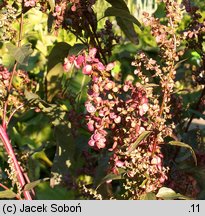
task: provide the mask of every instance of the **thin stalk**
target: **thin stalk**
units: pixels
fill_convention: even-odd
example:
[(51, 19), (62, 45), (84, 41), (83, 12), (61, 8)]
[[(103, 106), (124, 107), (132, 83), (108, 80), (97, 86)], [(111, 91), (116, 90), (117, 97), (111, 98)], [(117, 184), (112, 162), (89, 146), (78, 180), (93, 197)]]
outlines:
[[(13, 78), (16, 72), (18, 62), (16, 60), (11, 74), (10, 82), (9, 80), (8, 93), (7, 98), (5, 104), (4, 104), (2, 121), (2, 125), (0, 125), (0, 138), (2, 141), (4, 145), (6, 151), (9, 157), (11, 158), (14, 165), (15, 171), (15, 173), (17, 177), (18, 182), (21, 188), (23, 189), (26, 183), (24, 174), (23, 173), (22, 169), (17, 159), (7, 133), (6, 131), (7, 129), (8, 123), (9, 122), (11, 118), (17, 110), (18, 109), (14, 110), (9, 117), (8, 122), (7, 120), (7, 112), (9, 100), (9, 96), (11, 92)], [(24, 4), (24, 0), (22, 2), (22, 10), (20, 18), (20, 23), (19, 36), (17, 44), (17, 47), (20, 47), (21, 45), (23, 30), (23, 19), (24, 13), (23, 15)], [(26, 200), (32, 200), (32, 198), (29, 191), (23, 191), (24, 196)]]
[(1, 183), (0, 182), (0, 187), (1, 187), (6, 190), (9, 190), (9, 188), (4, 185)]
[(95, 48), (98, 48), (99, 51), (105, 64), (107, 64), (107, 60), (102, 48), (100, 42), (96, 33), (92, 25), (90, 24), (92, 30), (90, 30), (92, 36), (93, 33), (94, 37), (95, 38), (93, 38), (95, 42), (97, 47)]
[(14, 109), (10, 115), (6, 124), (7, 127), (11, 119), (17, 111), (23, 107), (24, 105), (23, 104), (21, 105), (15, 109)]
[[(163, 114), (166, 101), (166, 99), (170, 94), (169, 85), (168, 87), (169, 80), (173, 78), (175, 69), (175, 62), (173, 58), (172, 63), (170, 66), (170, 71), (167, 75), (167, 83), (164, 87), (164, 91), (162, 101), (159, 112), (159, 117), (162, 117)], [(156, 131), (154, 137), (153, 148), (152, 152), (153, 154), (156, 150), (157, 145), (158, 145), (157, 139), (157, 135)], [(174, 42), (174, 50), (176, 53), (177, 44), (176, 46), (177, 42), (176, 36), (177, 35), (173, 34)], [(171, 28), (172, 28), (173, 31), (174, 29), (173, 23), (171, 17), (169, 20)]]
[[(26, 183), (20, 166), (17, 159), (12, 146), (6, 131), (2, 126), (1, 124), (0, 127), (0, 137), (8, 154), (10, 158), (12, 158), (14, 165), (15, 170), (19, 184), (20, 184), (21, 188), (25, 188), (24, 187)], [(32, 200), (31, 196), (29, 191), (23, 191), (24, 196), (26, 200)]]

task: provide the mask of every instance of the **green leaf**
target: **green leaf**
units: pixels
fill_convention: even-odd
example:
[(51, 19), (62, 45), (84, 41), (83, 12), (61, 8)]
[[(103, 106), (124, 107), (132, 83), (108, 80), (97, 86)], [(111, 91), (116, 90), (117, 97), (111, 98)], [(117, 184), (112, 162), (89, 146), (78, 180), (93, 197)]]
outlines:
[(105, 0), (112, 5), (112, 6), (117, 8), (129, 10), (127, 6), (127, 5), (124, 0)]
[[(130, 41), (136, 44), (138, 44), (138, 35), (135, 31), (133, 24), (133, 17), (131, 22), (129, 19), (133, 16), (130, 13), (129, 8), (128, 8), (126, 3), (122, 0), (105, 0), (113, 6), (111, 7), (116, 9), (115, 12), (116, 14), (116, 11), (123, 10), (124, 12), (123, 11), (124, 16), (123, 17), (119, 16), (119, 13), (116, 17), (117, 24), (118, 24), (125, 35)], [(125, 18), (125, 14), (129, 14), (129, 18)], [(135, 20), (138, 24), (136, 25), (141, 26), (139, 22)]]
[(101, 159), (100, 157), (98, 161), (98, 166), (96, 168), (94, 178), (94, 186), (96, 187), (100, 184), (101, 184), (102, 179), (107, 175), (107, 172), (109, 164), (110, 157), (111, 155), (109, 154), (104, 155)]
[(31, 44), (26, 44), (20, 47), (16, 47), (16, 46), (10, 43), (6, 45), (7, 49), (8, 49), (9, 53), (18, 63), (22, 65), (26, 65), (27, 67), (28, 63), (28, 59), (31, 54), (34, 51), (31, 48)]
[(143, 194), (140, 198), (140, 200), (156, 200), (156, 195), (154, 193), (150, 192), (147, 192), (149, 193)]
[(117, 24), (118, 24), (125, 35), (132, 43), (137, 44), (139, 43), (138, 36), (138, 34), (136, 33), (132, 22), (130, 22), (119, 17), (116, 17)]
[(157, 9), (154, 13), (154, 16), (157, 18), (162, 18), (166, 16), (166, 12), (165, 5), (162, 1), (160, 4), (159, 2)]
[(47, 83), (47, 99), (49, 102), (52, 101), (52, 100), (59, 91), (61, 87), (61, 79), (64, 72), (64, 70), (62, 64), (64, 60), (64, 58), (68, 56), (71, 46), (67, 43), (63, 42), (58, 42), (53, 48), (48, 58), (48, 65), (47, 70), (48, 72), (46, 77)]
[(170, 188), (164, 187), (162, 187), (162, 189), (161, 187), (156, 195), (156, 197), (161, 198), (165, 200), (172, 200), (179, 199), (186, 200), (190, 200), (190, 198), (180, 194), (181, 193), (176, 193), (175, 191)]
[(98, 185), (96, 189), (100, 187), (99, 186), (108, 181), (114, 180), (118, 180), (123, 179), (123, 175), (125, 172), (125, 170), (123, 169), (119, 169), (119, 174), (115, 174), (111, 173), (105, 176)]
[(60, 90), (61, 86), (61, 79), (64, 72), (63, 67), (61, 63), (60, 63), (56, 65), (48, 72), (48, 73), (46, 77), (47, 83), (47, 99), (50, 103), (52, 100)]
[(25, 97), (29, 102), (37, 100), (40, 100), (40, 98), (37, 94), (30, 92), (25, 89), (24, 93)]
[(37, 185), (41, 183), (49, 180), (49, 178), (43, 178), (45, 179), (40, 179), (30, 183), (26, 184), (24, 188), (24, 191), (28, 191), (32, 189), (37, 186)]
[(48, 32), (49, 34), (52, 30), (53, 25), (55, 18), (52, 13), (51, 11), (48, 15), (47, 26)]
[(189, 145), (179, 141), (170, 141), (168, 144), (181, 147), (188, 148), (190, 151), (193, 157), (195, 164), (196, 166), (197, 164), (197, 159), (194, 151), (192, 147)]
[(48, 0), (50, 7), (52, 12), (54, 12), (55, 4), (55, 0)]
[(56, 186), (53, 188), (51, 188), (48, 182), (44, 182), (40, 184), (36, 187), (36, 199), (39, 200), (74, 200), (76, 198), (75, 193), (75, 191), (71, 189), (66, 189), (66, 187), (60, 186)]
[(48, 66), (47, 71), (49, 72), (53, 67), (59, 63), (63, 63), (65, 57), (67, 57), (70, 49), (71, 47), (68, 43), (64, 42), (60, 42), (56, 44), (51, 51), (48, 57)]
[(105, 17), (112, 16), (119, 17), (123, 19), (133, 23), (137, 25), (137, 26), (141, 26), (141, 24), (135, 17), (130, 14), (128, 10), (121, 9), (113, 7), (108, 7), (110, 8), (107, 8), (104, 14)]
[(189, 111), (197, 116), (197, 117), (202, 118), (205, 120), (205, 115), (195, 110), (191, 109), (189, 109)]
[(62, 183), (63, 179), (70, 171), (72, 163), (74, 159), (73, 159), (75, 152), (75, 144), (71, 133), (70, 128), (67, 124), (63, 125), (61, 121), (61, 125), (56, 126), (54, 135), (55, 134), (57, 146), (54, 160), (53, 161), (53, 165), (51, 169), (51, 178), (50, 183), (51, 187), (53, 187), (58, 184)]
[(87, 46), (83, 44), (77, 43), (79, 44), (76, 44), (70, 48), (69, 53), (69, 55), (77, 55), (81, 53), (81, 51), (85, 49), (86, 47), (87, 49)]
[(0, 191), (0, 199), (6, 199), (4, 198), (10, 199), (14, 198), (18, 195), (11, 190), (3, 190), (5, 191)]
[(137, 147), (141, 142), (141, 141), (145, 139), (150, 135), (151, 131), (144, 131), (137, 139), (130, 147), (128, 151), (128, 153), (131, 153), (134, 149), (138, 148)]

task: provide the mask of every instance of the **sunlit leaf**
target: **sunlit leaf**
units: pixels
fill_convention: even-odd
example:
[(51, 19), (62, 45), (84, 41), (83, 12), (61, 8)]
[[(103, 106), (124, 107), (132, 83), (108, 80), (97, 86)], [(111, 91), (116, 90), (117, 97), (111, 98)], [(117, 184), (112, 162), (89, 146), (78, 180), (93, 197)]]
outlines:
[(140, 198), (140, 200), (156, 200), (156, 195), (154, 193), (150, 192), (149, 193), (143, 194)]
[(180, 194), (181, 193), (176, 193), (175, 191), (170, 188), (164, 187), (162, 187), (162, 189), (161, 187), (156, 195), (156, 197), (166, 200), (174, 200), (179, 199), (186, 200), (190, 200), (190, 198)]
[(25, 185), (24, 190), (25, 191), (31, 190), (39, 184), (41, 183), (49, 180), (49, 178), (43, 178), (45, 179), (40, 179), (33, 182), (29, 183)]
[(10, 190), (3, 190), (5, 191), (0, 191), (0, 199), (11, 199), (16, 197), (17, 195), (17, 194)]
[(54, 12), (55, 4), (55, 0), (48, 0), (50, 7), (52, 12)]
[(187, 148), (189, 149), (192, 155), (196, 165), (197, 165), (197, 159), (194, 151), (192, 147), (189, 145), (179, 141), (170, 141), (168, 144), (175, 146), (177, 146)]
[(61, 63), (60, 63), (56, 65), (48, 72), (46, 79), (47, 79), (47, 100), (50, 102), (60, 90), (61, 86), (61, 79), (64, 72), (63, 67)]
[(19, 64), (24, 65), (28, 65), (28, 59), (29, 57), (33, 51), (31, 48), (31, 44), (24, 44), (24, 45), (20, 47), (16, 47), (16, 46), (10, 43), (9, 43), (7, 44), (6, 45), (6, 46), (8, 50), (10, 55), (15, 58), (15, 59)]
[(25, 97), (28, 101), (32, 101), (38, 99), (40, 99), (40, 97), (36, 94), (32, 92), (28, 91), (25, 89), (24, 93)]

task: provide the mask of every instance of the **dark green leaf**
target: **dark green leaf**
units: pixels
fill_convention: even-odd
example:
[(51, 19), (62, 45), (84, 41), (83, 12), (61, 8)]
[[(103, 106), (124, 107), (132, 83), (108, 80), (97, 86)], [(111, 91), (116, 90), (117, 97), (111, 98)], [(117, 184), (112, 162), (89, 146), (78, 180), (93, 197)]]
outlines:
[(37, 185), (41, 183), (49, 180), (49, 178), (43, 178), (45, 179), (40, 179), (30, 183), (26, 184), (24, 188), (24, 191), (28, 191), (32, 189), (37, 186)]
[(86, 45), (82, 44), (75, 44), (75, 45), (71, 47), (69, 51), (69, 55), (76, 55), (80, 54), (80, 52), (86, 48), (87, 48)]
[(189, 111), (197, 116), (197, 117), (202, 118), (205, 120), (205, 115), (195, 110), (191, 109), (189, 109)]
[(55, 135), (56, 139), (57, 147), (54, 160), (53, 161), (53, 165), (51, 171), (51, 175), (52, 177), (50, 181), (50, 185), (53, 187), (58, 184), (62, 183), (63, 179), (61, 178), (65, 176), (70, 172), (70, 167), (72, 164), (73, 159), (75, 151), (74, 145), (74, 141), (70, 131), (70, 129), (68, 125), (64, 125), (63, 124), (56, 127), (55, 128)]
[(190, 198), (180, 194), (181, 193), (176, 193), (175, 191), (170, 188), (164, 187), (162, 187), (162, 189), (161, 187), (156, 195), (156, 197), (161, 198), (165, 200), (172, 200), (179, 199), (186, 200), (190, 200)]
[(48, 182), (46, 182), (39, 184), (36, 188), (36, 196), (37, 200), (74, 200), (75, 198), (74, 194), (76, 193), (72, 190), (71, 189), (67, 190), (66, 187), (60, 186), (56, 186), (53, 188), (51, 188)]
[[(133, 17), (131, 22), (126, 18), (125, 20), (125, 16), (121, 17), (122, 16), (116, 16), (117, 24), (118, 24), (125, 35), (130, 41), (136, 44), (138, 44), (138, 36), (136, 32), (135, 31), (133, 24)], [(126, 14), (124, 13), (129, 14), (129, 19), (131, 15), (132, 16), (130, 13), (126, 3), (122, 0), (106, 0), (107, 2), (111, 4), (113, 8), (123, 10), (124, 12), (123, 11), (124, 16)], [(140, 23), (137, 21), (138, 24), (136, 25), (140, 26)], [(136, 23), (136, 20), (135, 21)]]
[(50, 33), (52, 31), (53, 23), (55, 19), (55, 18), (51, 12), (50, 12), (48, 16), (47, 25), (48, 33)]
[(196, 165), (197, 165), (197, 159), (194, 151), (192, 147), (189, 145), (179, 141), (170, 141), (168, 144), (181, 147), (188, 148), (190, 151), (192, 155)]
[(119, 17), (116, 17), (117, 23), (118, 24), (125, 35), (132, 43), (137, 44), (138, 44), (139, 40), (138, 39), (138, 34), (136, 33), (132, 22), (130, 22)]
[(98, 185), (96, 189), (100, 187), (99, 186), (108, 181), (114, 180), (118, 180), (123, 179), (123, 175), (125, 172), (125, 170), (121, 169), (119, 169), (119, 174), (115, 174), (111, 173), (105, 176)]
[(110, 154), (106, 154), (106, 155), (98, 160), (98, 165), (95, 172), (94, 181), (94, 185), (97, 187), (101, 182), (103, 178), (107, 175), (107, 171), (109, 163), (110, 157), (111, 155)]
[(127, 6), (127, 5), (124, 0), (105, 0), (113, 6), (113, 7), (123, 9), (129, 10)]
[(160, 4), (159, 3), (156, 12), (155, 10), (154, 16), (158, 18), (162, 18), (166, 16), (166, 12), (165, 5), (162, 1)]
[(135, 24), (138, 26), (141, 26), (140, 22), (126, 10), (113, 7), (108, 7), (110, 8), (107, 8), (104, 14), (105, 17), (112, 16), (119, 17), (124, 20), (126, 20)]
[(137, 147), (141, 142), (141, 141), (145, 139), (150, 135), (151, 131), (144, 131), (137, 139), (130, 147), (130, 150), (129, 148), (128, 153), (130, 153), (137, 148)]
[(16, 46), (10, 43), (6, 45), (7, 49), (8, 49), (9, 53), (18, 63), (22, 65), (26, 65), (27, 67), (28, 63), (28, 59), (32, 52), (33, 52), (31, 48), (31, 44), (26, 44), (20, 47), (16, 47)]
[(11, 199), (16, 197), (17, 195), (17, 194), (10, 190), (3, 190), (5, 191), (0, 191), (0, 199), (5, 199), (6, 198)]
[(49, 53), (48, 62), (48, 66), (47, 71), (49, 72), (53, 67), (59, 63), (63, 63), (65, 57), (67, 57), (70, 49), (71, 47), (68, 43), (64, 42), (60, 42), (56, 44), (53, 48), (50, 54)]

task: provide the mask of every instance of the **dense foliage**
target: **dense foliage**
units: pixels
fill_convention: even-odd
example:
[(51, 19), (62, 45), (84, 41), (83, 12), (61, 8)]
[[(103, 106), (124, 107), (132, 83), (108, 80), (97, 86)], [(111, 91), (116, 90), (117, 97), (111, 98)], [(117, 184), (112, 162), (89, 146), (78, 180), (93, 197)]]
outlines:
[(200, 1), (176, 0), (146, 1), (102, 0), (50, 0), (46, 1), (36, 0), (0, 0), (0, 156), (0, 198), (17, 199), (180, 199), (205, 199), (205, 130), (204, 126), (205, 112), (205, 56), (204, 52), (205, 32), (205, 15), (203, 5)]

